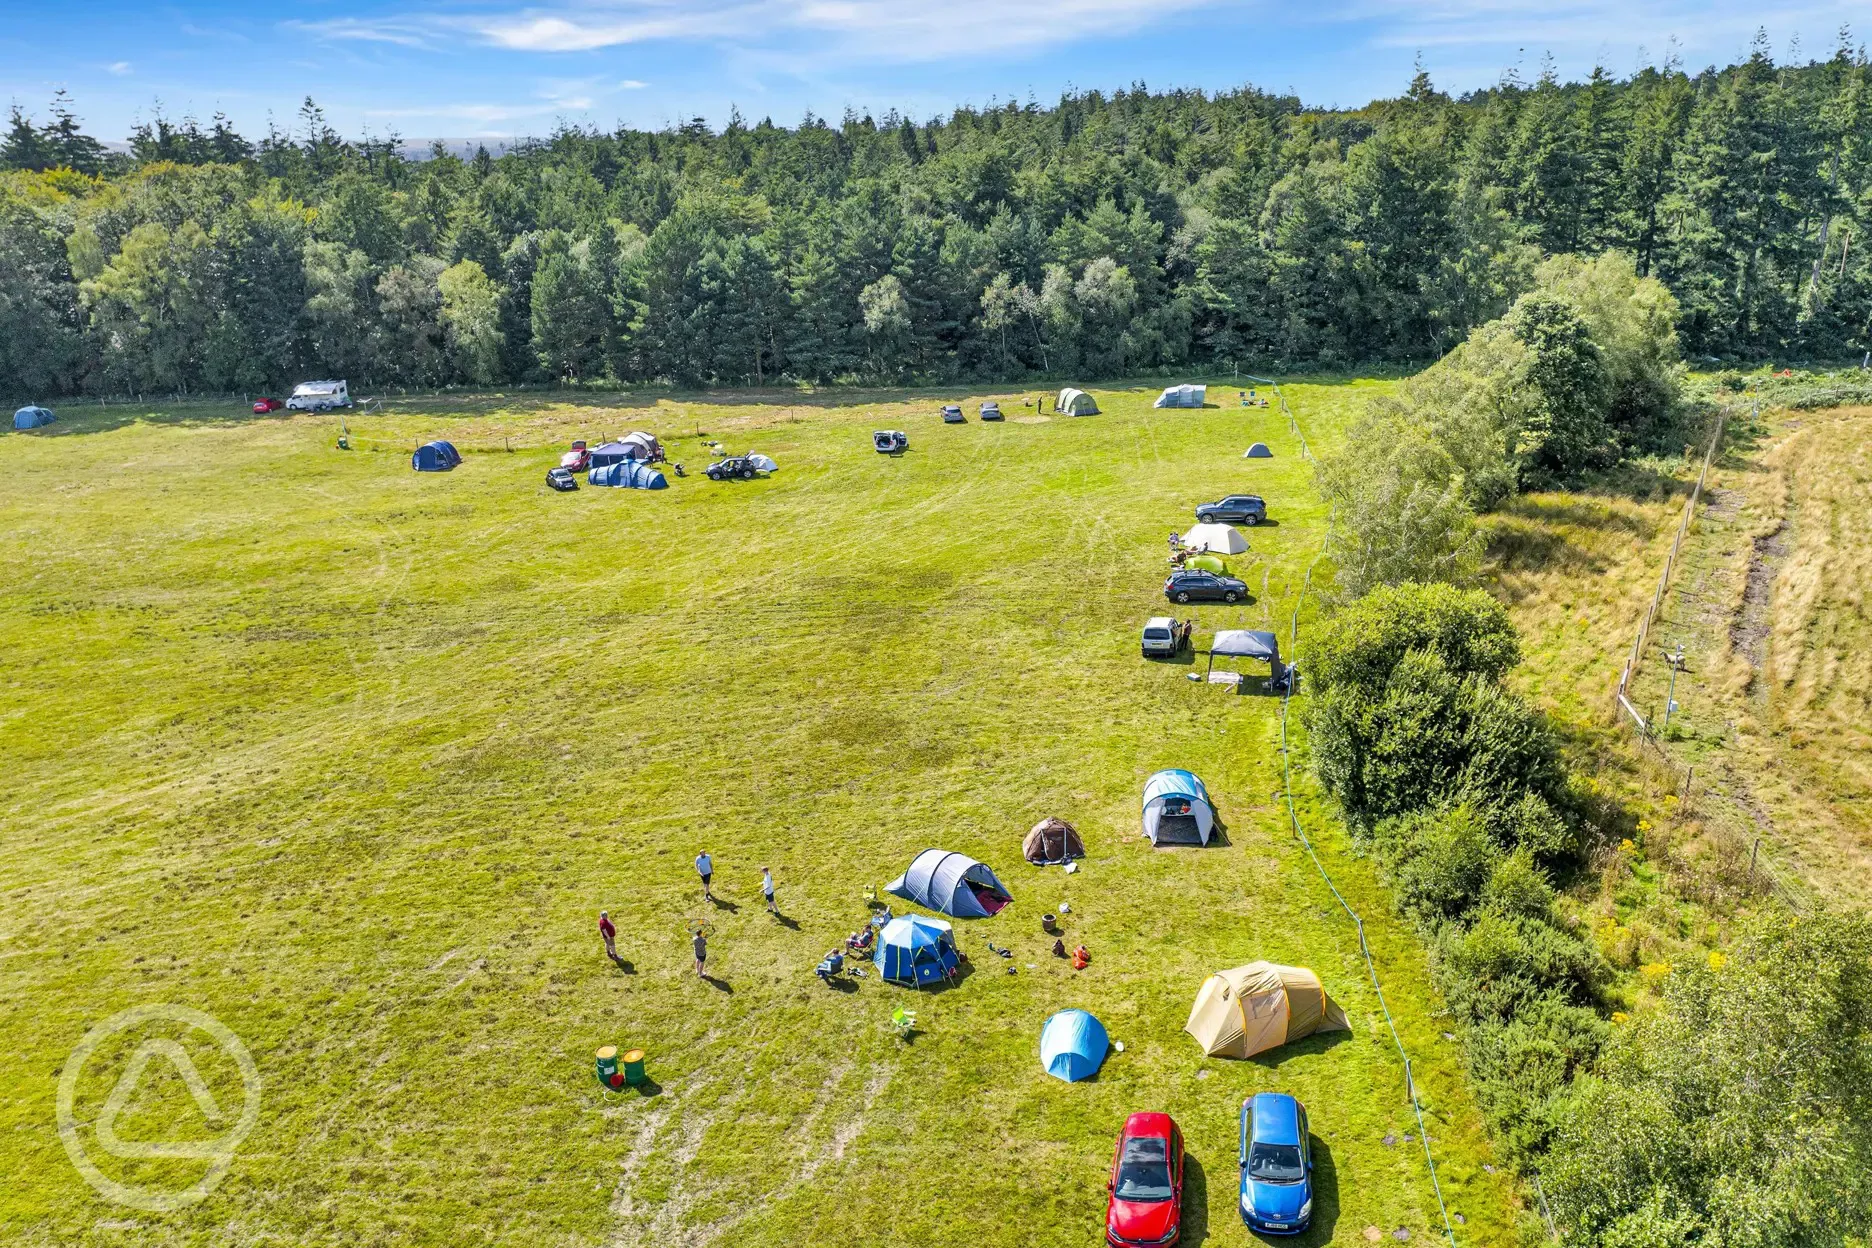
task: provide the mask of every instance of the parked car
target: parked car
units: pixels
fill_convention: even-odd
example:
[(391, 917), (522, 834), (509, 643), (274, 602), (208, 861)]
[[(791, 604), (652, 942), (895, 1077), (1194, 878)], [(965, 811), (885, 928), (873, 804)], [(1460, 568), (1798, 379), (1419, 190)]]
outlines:
[(268, 397), (262, 397), (253, 403), (251, 411), (255, 414), (266, 414), (280, 410), (284, 405), (281, 401)]
[(1113, 1248), (1131, 1248), (1135, 1245), (1173, 1245), (1180, 1239), (1184, 1167), (1183, 1141), (1178, 1127), (1167, 1113), (1134, 1113), (1127, 1119), (1117, 1141), (1108, 1188), (1106, 1243)]
[(1003, 421), (1004, 417), (997, 402), (990, 401), (980, 404), (979, 419), (983, 421)]
[(1167, 599), (1180, 604), (1196, 601), (1218, 601), (1233, 603), (1247, 597), (1247, 588), (1244, 582), (1236, 578), (1203, 570), (1184, 569), (1173, 572), (1165, 582), (1164, 592)]
[(705, 474), (710, 480), (721, 481), (730, 479), (753, 480), (757, 474), (757, 467), (751, 456), (742, 455), (730, 457), (722, 460), (710, 463), (705, 470)]
[(1141, 649), (1143, 657), (1173, 657), (1192, 641), (1193, 621), (1181, 622), (1171, 617), (1153, 617), (1146, 621), (1142, 632)]
[(908, 449), (909, 441), (907, 434), (902, 431), (894, 431), (878, 430), (873, 433), (874, 448), (878, 453), (892, 455), (902, 453)]
[(1266, 502), (1259, 496), (1242, 494), (1228, 496), (1215, 502), (1200, 504), (1195, 512), (1198, 521), (1202, 523), (1238, 523), (1253, 527), (1267, 518)]
[(572, 471), (564, 466), (549, 469), (546, 475), (547, 484), (556, 491), (565, 492), (578, 490), (577, 479)]
[(960, 405), (944, 405), (941, 411), (943, 423), (965, 423), (966, 418)]
[(561, 457), (560, 466), (572, 472), (587, 471), (591, 465), (591, 455), (586, 442), (582, 439), (573, 442), (569, 451)]
[(1312, 1164), (1306, 1110), (1293, 1096), (1282, 1093), (1258, 1093), (1242, 1103), (1239, 1156), (1240, 1175), (1239, 1208), (1249, 1230), (1269, 1234), (1298, 1234), (1309, 1227), (1313, 1200)]

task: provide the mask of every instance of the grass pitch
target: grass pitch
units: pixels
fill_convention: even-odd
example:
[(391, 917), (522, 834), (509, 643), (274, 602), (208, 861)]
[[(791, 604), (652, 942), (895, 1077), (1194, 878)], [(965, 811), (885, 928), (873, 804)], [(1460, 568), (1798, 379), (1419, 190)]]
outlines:
[[(1189, 1137), (1186, 1243), (1246, 1242), (1235, 1208), (1235, 1113), (1251, 1091), (1290, 1089), (1310, 1105), (1320, 1164), (1313, 1244), (1442, 1233), (1399, 1066), (1345, 920), (1285, 826), (1275, 699), (1224, 694), (1137, 654), (1142, 619), (1164, 611), (1165, 537), (1203, 499), (1243, 488), (1266, 494), (1274, 519), (1232, 563), (1256, 601), (1192, 609), (1201, 627), (1309, 625), (1300, 587), (1326, 525), (1310, 472), (1278, 410), (1152, 411), (1145, 389), (1097, 392), (1104, 415), (1047, 418), (1001, 394), (1007, 424), (940, 425), (940, 395), (412, 401), (349, 422), (360, 449), (336, 451), (334, 418), (240, 418), (210, 407), (67, 410), (52, 431), (0, 440), (6, 771), (0, 783), (0, 1038), (10, 1095), (0, 1105), (0, 1238), (19, 1244), (1088, 1245), (1099, 1241), (1110, 1144), (1127, 1111), (1168, 1109)], [(245, 1041), (264, 1080), (258, 1123), (209, 1198), (169, 1214), (107, 1204), (75, 1171), (55, 1127), (59, 1072), (88, 1027), (145, 1002), (207, 1010)], [(1303, 780), (1300, 805), (1347, 897), (1362, 911), (1431, 1114), (1432, 1143), (1464, 1243), (1506, 1242), (1516, 1197), (1491, 1160), (1413, 939)], [(956, 926), (974, 972), (951, 990), (920, 995), (867, 978), (847, 994), (814, 980), (812, 964), (867, 916), (862, 896), (935, 844), (991, 863), (1017, 897), (998, 918)], [(1315, 967), (1355, 1026), (1246, 1063), (1203, 1059), (1180, 1027), (1206, 972), (1259, 957)], [(651, 429), (692, 472), (666, 491), (547, 491), (542, 475), (571, 437)], [(1137, 831), (1141, 782), (1162, 766), (1191, 767), (1216, 796), (1227, 833), (1209, 850), (1151, 850)], [(1125, 1046), (1091, 1083), (1046, 1078), (1036, 1056), (1041, 1020), (1069, 1005), (1093, 1009)], [(125, 1140), (207, 1133), (173, 1065), (155, 1062), (115, 1124)], [(1074, 821), (1091, 855), (1073, 877), (1020, 862), (1021, 834), (1048, 813)], [(1326, 382), (1287, 390), (1315, 447), (1331, 445), (1364, 385)], [(779, 460), (771, 481), (711, 484), (698, 434)], [(602, 1092), (591, 1061), (603, 1043), (648, 1050), (648, 1092)], [(100, 1047), (75, 1090), (83, 1142), (133, 1036)], [(200, 1161), (102, 1157), (110, 1178), (180, 1188), (203, 1174)], [(1081, 973), (1050, 957), (1037, 919), (1065, 902), (1068, 939), (1094, 954)], [(412, 474), (407, 448), (442, 435), (468, 454), (453, 474)], [(202, 1035), (175, 1029), (222, 1102), (241, 1093)], [(710, 922), (714, 986), (692, 975), (685, 923)], [(605, 961), (594, 926), (600, 907), (616, 918), (628, 972)], [(712, 849), (721, 909), (702, 904), (690, 859)], [(875, 455), (872, 428), (907, 429), (908, 455)], [(783, 922), (761, 909), (760, 865), (778, 877)], [(906, 1002), (919, 1011), (919, 1034), (900, 1041), (887, 1015)], [(1276, 459), (1239, 458), (1258, 439)]]

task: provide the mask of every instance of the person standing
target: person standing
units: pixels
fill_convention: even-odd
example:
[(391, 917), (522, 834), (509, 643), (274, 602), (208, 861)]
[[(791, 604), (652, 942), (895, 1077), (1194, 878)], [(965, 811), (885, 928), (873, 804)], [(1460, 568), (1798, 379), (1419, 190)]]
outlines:
[(704, 932), (699, 926), (694, 934), (692, 943), (695, 961), (696, 974), (698, 978), (707, 979), (705, 969), (707, 954), (707, 944)]
[(615, 962), (619, 959), (615, 947), (616, 929), (607, 912), (601, 910), (598, 917), (598, 929), (604, 942), (608, 957)]
[(763, 865), (761, 869), (762, 875), (762, 890), (767, 910), (778, 917), (779, 913), (775, 900), (775, 882), (769, 867)]
[(713, 901), (711, 885), (713, 870), (712, 857), (706, 849), (698, 855), (695, 861), (695, 868), (700, 878), (704, 893), (705, 900)]

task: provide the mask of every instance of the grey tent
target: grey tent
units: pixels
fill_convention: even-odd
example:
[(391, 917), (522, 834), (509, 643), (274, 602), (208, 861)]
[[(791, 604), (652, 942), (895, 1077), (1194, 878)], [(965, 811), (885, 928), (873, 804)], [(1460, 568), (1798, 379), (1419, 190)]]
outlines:
[(30, 405), (18, 409), (14, 415), (14, 429), (19, 430), (31, 429), (54, 423), (55, 417), (51, 410), (43, 407)]
[(1270, 684), (1277, 688), (1282, 684), (1285, 674), (1278, 647), (1278, 639), (1273, 632), (1259, 630), (1220, 630), (1215, 634), (1210, 650), (1209, 666), (1212, 671), (1215, 658), (1245, 658), (1264, 661), (1270, 664)]
[(1206, 385), (1184, 384), (1165, 388), (1153, 405), (1157, 408), (1202, 408), (1206, 401)]
[(634, 431), (619, 439), (617, 445), (625, 449), (631, 457), (642, 461), (659, 462), (665, 458), (663, 448), (654, 436), (646, 432)]
[(1243, 457), (1252, 458), (1273, 458), (1272, 452), (1265, 443), (1257, 442), (1245, 452)]
[(1068, 387), (1060, 391), (1055, 404), (1055, 411), (1071, 415), (1081, 415), (1098, 414), (1100, 409), (1090, 395), (1081, 390)]
[(967, 918), (990, 917), (1011, 901), (1011, 895), (987, 866), (963, 854), (931, 848), (920, 853), (904, 874), (887, 886), (887, 892), (941, 913)]

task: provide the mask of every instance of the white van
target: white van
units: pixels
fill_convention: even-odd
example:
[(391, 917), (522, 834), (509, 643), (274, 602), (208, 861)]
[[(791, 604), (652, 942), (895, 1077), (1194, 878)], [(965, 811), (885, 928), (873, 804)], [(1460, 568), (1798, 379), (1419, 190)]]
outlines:
[(346, 380), (322, 380), (303, 383), (295, 388), (285, 405), (288, 410), (309, 411), (322, 411), (352, 405)]

